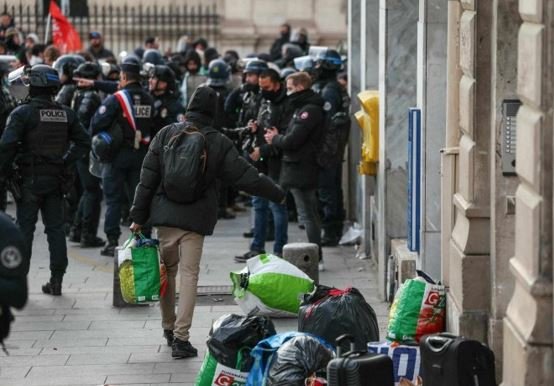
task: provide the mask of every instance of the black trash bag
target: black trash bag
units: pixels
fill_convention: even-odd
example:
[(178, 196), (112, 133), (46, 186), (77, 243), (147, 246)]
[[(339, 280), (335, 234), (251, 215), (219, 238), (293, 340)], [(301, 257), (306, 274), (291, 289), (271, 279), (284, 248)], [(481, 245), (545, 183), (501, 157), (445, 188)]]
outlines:
[(331, 345), (318, 337), (307, 335), (300, 335), (292, 338), (283, 344), (277, 351), (271, 364), (270, 364), (267, 381), (267, 386), (281, 386), (290, 385), (305, 386), (305, 379), (318, 372), (325, 372), (328, 362), (334, 358), (334, 353)]
[[(324, 339), (334, 345), (338, 337), (344, 334), (351, 334), (354, 338), (355, 349), (367, 351), (367, 343), (379, 341), (379, 328), (375, 312), (356, 288), (348, 288), (344, 290), (319, 285), (313, 293), (305, 295), (299, 311), (298, 326), (299, 331), (311, 333)], [(351, 351), (347, 341), (340, 345), (342, 352)]]
[(253, 360), (249, 354), (249, 350), (244, 350), (244, 348), (253, 349), (259, 341), (276, 334), (274, 325), (270, 318), (263, 316), (245, 316), (234, 314), (229, 314), (222, 316), (214, 322), (210, 331), (207, 344), (210, 354), (215, 358), (218, 363), (228, 367), (235, 368), (237, 363), (239, 350), (243, 350), (242, 355), (242, 364), (240, 370), (248, 372), (253, 364)]

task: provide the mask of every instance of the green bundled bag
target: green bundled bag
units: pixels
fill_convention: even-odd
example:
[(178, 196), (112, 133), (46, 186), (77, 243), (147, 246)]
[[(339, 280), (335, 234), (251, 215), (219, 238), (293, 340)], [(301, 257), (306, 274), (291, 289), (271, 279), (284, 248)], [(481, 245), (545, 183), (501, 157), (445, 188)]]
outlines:
[[(160, 297), (160, 265), (158, 248), (152, 243), (143, 242), (138, 247), (133, 234), (132, 234), (125, 244), (120, 248), (118, 248), (118, 258), (120, 285), (121, 293), (125, 302), (133, 304), (158, 301)], [(141, 234), (138, 236), (143, 240), (148, 240)]]
[(236, 386), (241, 386), (246, 385), (246, 381), (250, 372), (244, 372), (240, 370), (242, 367), (242, 353), (244, 349), (251, 350), (246, 348), (239, 350), (237, 362), (235, 367), (231, 368), (218, 363), (215, 357), (208, 350), (205, 356), (200, 370), (195, 382), (195, 386), (229, 385)]
[(394, 341), (409, 342), (419, 342), (420, 338), (425, 335), (443, 332), (445, 324), (445, 304), (446, 300), (445, 287), (441, 285), (427, 282), (421, 277), (414, 279), (408, 279), (400, 288), (397, 292), (393, 303), (390, 310), (387, 339)]
[(239, 272), (231, 272), (230, 276), (233, 284), (233, 294), (237, 303), (246, 315), (259, 315), (275, 317), (294, 317), (298, 315), (301, 301), (304, 295), (313, 291), (314, 283), (307, 275), (294, 265), (274, 255), (262, 254), (247, 260), (245, 269)]

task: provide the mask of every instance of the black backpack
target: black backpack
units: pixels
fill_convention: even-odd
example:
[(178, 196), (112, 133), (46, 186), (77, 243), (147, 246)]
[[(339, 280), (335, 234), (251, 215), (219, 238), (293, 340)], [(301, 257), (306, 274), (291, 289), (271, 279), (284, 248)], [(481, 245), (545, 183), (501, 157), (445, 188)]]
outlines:
[(179, 132), (171, 137), (163, 148), (162, 157), (162, 186), (165, 193), (169, 200), (179, 203), (190, 203), (198, 200), (204, 195), (206, 188), (205, 177), (208, 156), (206, 136), (195, 127), (191, 126), (190, 123), (173, 124), (180, 128)]
[[(351, 124), (351, 120), (349, 114), (350, 99), (346, 91), (335, 82), (330, 82), (324, 87), (332, 87), (337, 88), (341, 96), (341, 104), (338, 110), (333, 115), (328, 111), (324, 109), (324, 120), (323, 131), (319, 148), (316, 159), (319, 166), (325, 170), (343, 158), (344, 148), (348, 141), (349, 133)], [(322, 89), (320, 94), (324, 91)]]

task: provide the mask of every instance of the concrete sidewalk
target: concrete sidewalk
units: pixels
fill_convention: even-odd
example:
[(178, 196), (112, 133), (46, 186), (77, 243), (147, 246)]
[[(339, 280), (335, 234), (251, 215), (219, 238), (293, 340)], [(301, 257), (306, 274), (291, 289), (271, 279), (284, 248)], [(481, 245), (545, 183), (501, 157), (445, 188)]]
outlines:
[[(82, 249), (69, 245), (69, 268), (64, 280), (63, 297), (52, 297), (42, 294), (41, 285), (49, 279), (47, 244), (42, 225), (38, 223), (29, 278), (30, 298), (24, 310), (16, 313), (16, 320), (12, 325), (12, 332), (6, 343), (10, 355), (0, 354), (0, 386), (38, 385), (193, 385), (206, 350), (205, 341), (213, 320), (226, 313), (241, 313), (237, 305), (224, 305), (208, 300), (196, 308), (191, 334), (191, 343), (199, 349), (199, 358), (180, 360), (173, 360), (162, 336), (160, 312), (157, 305), (120, 309), (112, 307), (113, 259), (100, 256), (98, 249)], [(230, 286), (229, 272), (244, 267), (233, 261), (233, 256), (248, 251), (248, 240), (242, 237), (242, 232), (249, 228), (249, 217), (244, 214), (233, 220), (223, 220), (219, 222), (214, 235), (205, 239), (200, 286)], [(369, 262), (356, 259), (353, 247), (324, 248), (324, 253), (327, 271), (320, 275), (320, 283), (340, 287), (354, 286), (361, 290), (378, 315), (382, 338), (386, 327), (387, 305), (377, 300), (376, 279)], [(279, 332), (297, 329), (297, 319), (274, 320)], [(305, 234), (292, 222), (289, 226), (289, 242), (305, 241)], [(7, 212), (15, 210), (12, 204)]]

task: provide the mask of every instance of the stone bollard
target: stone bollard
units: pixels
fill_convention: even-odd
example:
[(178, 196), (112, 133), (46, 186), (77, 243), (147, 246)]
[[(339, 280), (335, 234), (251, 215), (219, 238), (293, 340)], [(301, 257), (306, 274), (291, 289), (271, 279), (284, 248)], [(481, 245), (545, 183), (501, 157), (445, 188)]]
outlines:
[(313, 280), (316, 285), (319, 283), (319, 273), (318, 269), (319, 259), (319, 250), (317, 245), (312, 243), (292, 243), (284, 245), (283, 249), (283, 259), (294, 265), (308, 275)]

